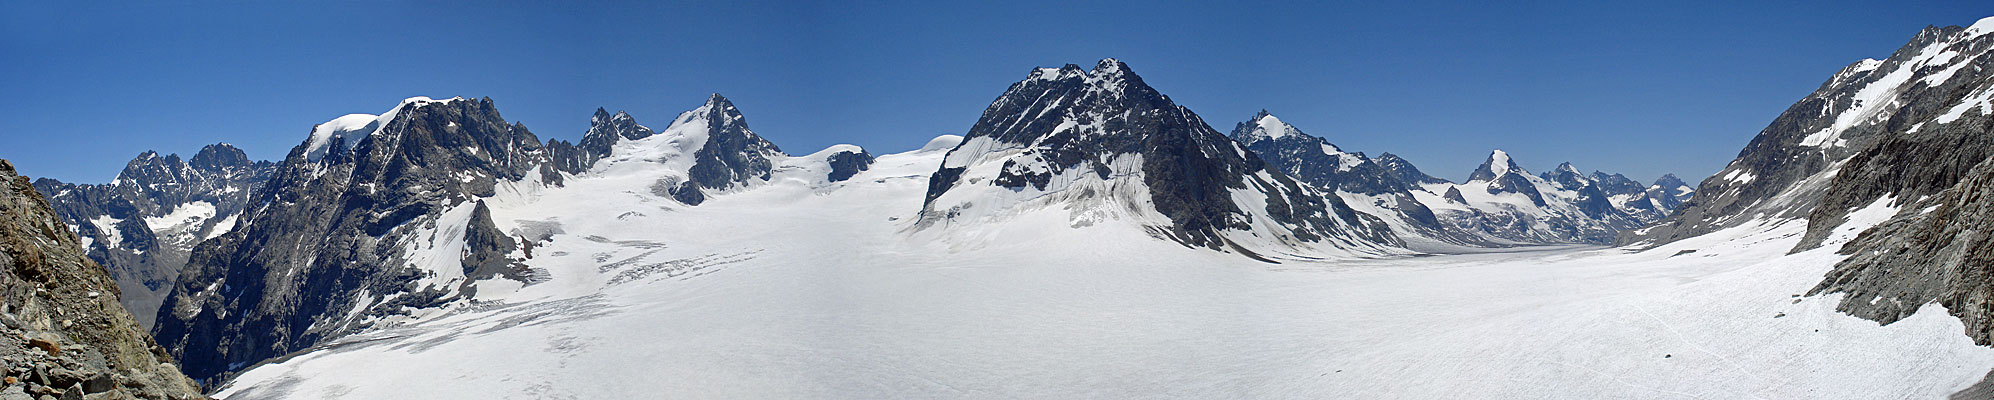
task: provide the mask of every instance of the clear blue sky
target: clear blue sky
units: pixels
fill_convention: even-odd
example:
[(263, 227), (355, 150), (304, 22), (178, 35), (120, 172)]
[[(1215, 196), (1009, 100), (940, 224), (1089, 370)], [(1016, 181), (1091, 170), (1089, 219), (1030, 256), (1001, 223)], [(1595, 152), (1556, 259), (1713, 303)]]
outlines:
[(1014, 1), (985, 3), (707, 2), (671, 4), (578, 2), (490, 5), (479, 2), (178, 2), (86, 4), (0, 0), (0, 154), (27, 174), (83, 182), (107, 182), (135, 155), (146, 150), (189, 155), (207, 143), (230, 141), (259, 159), (276, 159), (306, 138), (312, 125), (348, 113), (382, 113), (404, 97), (491, 96), (509, 120), (522, 122), (543, 138), (579, 139), (594, 108), (623, 109), (657, 129), (717, 91), (736, 101), (756, 131), (796, 155), (839, 143), (861, 144), (879, 154), (913, 149), (937, 134), (967, 131), (988, 103), (1032, 68), (1120, 57), (1151, 84), (1225, 131), (1262, 108), (1349, 150), (1399, 153), (1434, 175), (1460, 180), (1494, 148), (1505, 149), (1535, 172), (1569, 160), (1582, 168), (1621, 172), (1643, 182), (1672, 171), (1693, 182), (1721, 168), (1769, 121), (1848, 62), (1887, 55), (1926, 25), (1967, 25), (1994, 12), (1986, 2), (1583, 2), (1516, 5), (1505, 2), (1297, 4), (1236, 2), (1127, 4)]

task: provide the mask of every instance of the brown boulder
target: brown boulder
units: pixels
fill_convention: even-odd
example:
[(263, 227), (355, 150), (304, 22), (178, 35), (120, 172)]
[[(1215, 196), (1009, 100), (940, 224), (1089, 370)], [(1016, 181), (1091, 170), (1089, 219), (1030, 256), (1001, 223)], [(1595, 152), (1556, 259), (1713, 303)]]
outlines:
[(54, 356), (59, 356), (61, 352), (60, 346), (54, 342), (40, 338), (35, 338), (29, 340), (29, 345), (43, 350)]

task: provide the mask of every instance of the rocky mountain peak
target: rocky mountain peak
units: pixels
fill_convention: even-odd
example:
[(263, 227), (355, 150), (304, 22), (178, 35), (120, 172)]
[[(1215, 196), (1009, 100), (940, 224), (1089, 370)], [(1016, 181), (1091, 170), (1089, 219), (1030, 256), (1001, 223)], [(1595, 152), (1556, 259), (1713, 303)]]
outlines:
[(1598, 171), (1594, 171), (1591, 176), (1592, 181), (1601, 186), (1600, 189), (1608, 194), (1626, 194), (1643, 193), (1649, 188), (1621, 174), (1616, 173), (1610, 174)]
[(218, 171), (230, 168), (251, 166), (253, 162), (243, 151), (227, 143), (219, 143), (205, 146), (189, 160), (189, 165), (195, 168), (211, 171)]
[(1443, 183), (1451, 183), (1450, 181), (1431, 176), (1422, 172), (1412, 163), (1397, 155), (1387, 152), (1380, 155), (1374, 161), (1388, 170), (1397, 178), (1403, 182), (1416, 185)]
[(177, 184), (186, 165), (177, 154), (172, 154), (162, 157), (155, 151), (145, 151), (132, 159), (118, 175), (117, 182), (123, 184), (134, 184), (145, 187), (163, 184)]
[(680, 137), (698, 149), (691, 154), (691, 163), (685, 180), (674, 185), (668, 182), (660, 182), (661, 190), (680, 202), (690, 205), (697, 205), (705, 201), (709, 192), (722, 191), (741, 186), (769, 180), (775, 158), (783, 157), (784, 153), (773, 143), (755, 134), (747, 125), (745, 118), (732, 102), (718, 93), (713, 93), (702, 107), (682, 114), (666, 132)]
[(1688, 186), (1686, 183), (1676, 176), (1672, 174), (1665, 174), (1653, 182), (1652, 186), (1665, 188), (1684, 187)]
[[(1092, 193), (1084, 196), (1058, 196), (1068, 209), (1095, 208), (1130, 216), (1152, 215), (1143, 210), (1124, 210), (1141, 198), (1116, 199), (1134, 195), (1116, 187), (1146, 187), (1148, 200), (1169, 221), (1145, 221), (1177, 241), (1193, 247), (1228, 248), (1228, 231), (1244, 231), (1258, 224), (1270, 224), (1290, 233), (1276, 239), (1292, 246), (1321, 241), (1330, 236), (1365, 235), (1371, 243), (1395, 243), (1395, 237), (1369, 225), (1334, 197), (1315, 197), (1285, 174), (1260, 175), (1267, 168), (1263, 161), (1151, 87), (1119, 59), (1103, 59), (1091, 71), (1082, 72), (1076, 65), (1036, 69), (993, 101), (931, 179), (921, 222), (926, 226), (943, 220), (984, 219), (1017, 207), (1043, 207), (1036, 201), (1003, 201), (992, 191), (1048, 193)], [(1256, 190), (1282, 206), (1237, 203), (1232, 191)], [(1117, 186), (1125, 180), (1141, 180), (1141, 186)]]
[(1580, 170), (1568, 162), (1566, 162), (1540, 175), (1540, 178), (1553, 183), (1562, 189), (1571, 190), (1576, 190), (1594, 184), (1593, 180), (1580, 172)]
[(602, 108), (598, 108), (591, 120), (591, 125), (579, 143), (579, 147), (597, 159), (608, 156), (617, 142), (628, 140), (637, 140), (652, 136), (656, 133), (648, 127), (638, 124), (634, 117), (623, 111), (619, 111), (612, 115), (608, 113)]

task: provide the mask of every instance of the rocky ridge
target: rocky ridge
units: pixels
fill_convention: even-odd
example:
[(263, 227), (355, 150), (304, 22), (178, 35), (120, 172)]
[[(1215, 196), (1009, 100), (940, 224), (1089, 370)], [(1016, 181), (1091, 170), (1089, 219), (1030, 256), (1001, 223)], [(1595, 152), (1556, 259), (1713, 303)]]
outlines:
[(120, 305), (120, 290), (103, 268), (83, 255), (81, 245), (40, 193), (6, 161), (0, 159), (0, 268), (0, 331), (0, 399), (60, 398), (67, 399), (100, 399), (115, 398), (182, 399), (203, 398), (192, 382), (178, 371), (167, 354), (140, 327)]

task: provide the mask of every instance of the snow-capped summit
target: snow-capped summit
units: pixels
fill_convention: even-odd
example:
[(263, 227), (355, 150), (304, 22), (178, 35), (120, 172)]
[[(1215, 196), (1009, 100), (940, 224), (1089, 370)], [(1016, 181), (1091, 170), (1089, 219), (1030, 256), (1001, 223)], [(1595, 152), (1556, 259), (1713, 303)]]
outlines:
[(381, 133), (390, 122), (394, 121), (403, 110), (414, 107), (422, 107), (430, 104), (447, 103), (466, 100), (461, 97), (455, 97), (443, 100), (436, 100), (423, 96), (406, 98), (385, 113), (379, 115), (365, 114), (348, 114), (315, 126), (306, 145), (302, 146), (303, 152), (307, 161), (318, 161), (329, 153), (342, 153), (349, 152), (365, 138)]
[(1152, 88), (1122, 62), (1106, 58), (1084, 73), (1076, 66), (1035, 69), (991, 103), (960, 144), (950, 152), (931, 179), (919, 225), (926, 228), (999, 223), (1013, 216), (1044, 211), (1066, 212), (1073, 226), (1091, 226), (1107, 221), (1128, 221), (1186, 245), (1269, 256), (1325, 252), (1340, 254), (1388, 252), (1402, 244), (1376, 217), (1356, 212), (1335, 196), (1324, 196), (1267, 166), (1236, 142), (1215, 131), (1198, 116)]
[(1486, 161), (1482, 164), (1469, 176), (1468, 181), (1490, 181), (1512, 172), (1523, 175), (1529, 175), (1529, 172), (1516, 164), (1507, 152), (1498, 149), (1493, 151)]
[[(1321, 184), (1333, 180), (1338, 181), (1329, 187), (1364, 186), (1347, 189), (1368, 193), (1391, 191), (1393, 186), (1403, 187), (1403, 184), (1385, 178), (1390, 174), (1381, 174), (1382, 168), (1370, 164), (1370, 160), (1360, 153), (1346, 152), (1321, 137), (1311, 136), (1277, 118), (1264, 109), (1251, 119), (1236, 125), (1230, 136), (1269, 161), (1276, 159), (1289, 160), (1294, 162), (1276, 162), (1277, 166), (1306, 182)], [(1368, 168), (1359, 174), (1349, 174), (1355, 168)], [(1343, 175), (1342, 179), (1332, 179), (1327, 175)], [(1317, 178), (1311, 175), (1325, 175)], [(1380, 171), (1370, 171), (1375, 167)]]
[[(1246, 122), (1235, 128), (1233, 135), (1235, 139), (1245, 143), (1251, 143), (1263, 140), (1274, 140), (1299, 134), (1298, 130), (1263, 109)], [(1325, 150), (1325, 152), (1342, 152), (1332, 147)], [(1246, 124), (1252, 125), (1249, 129)]]
[(1412, 163), (1397, 155), (1388, 152), (1381, 155), (1373, 161), (1385, 168), (1401, 181), (1413, 185), (1420, 185), (1438, 183), (1452, 183), (1447, 180), (1431, 176), (1421, 171)]

